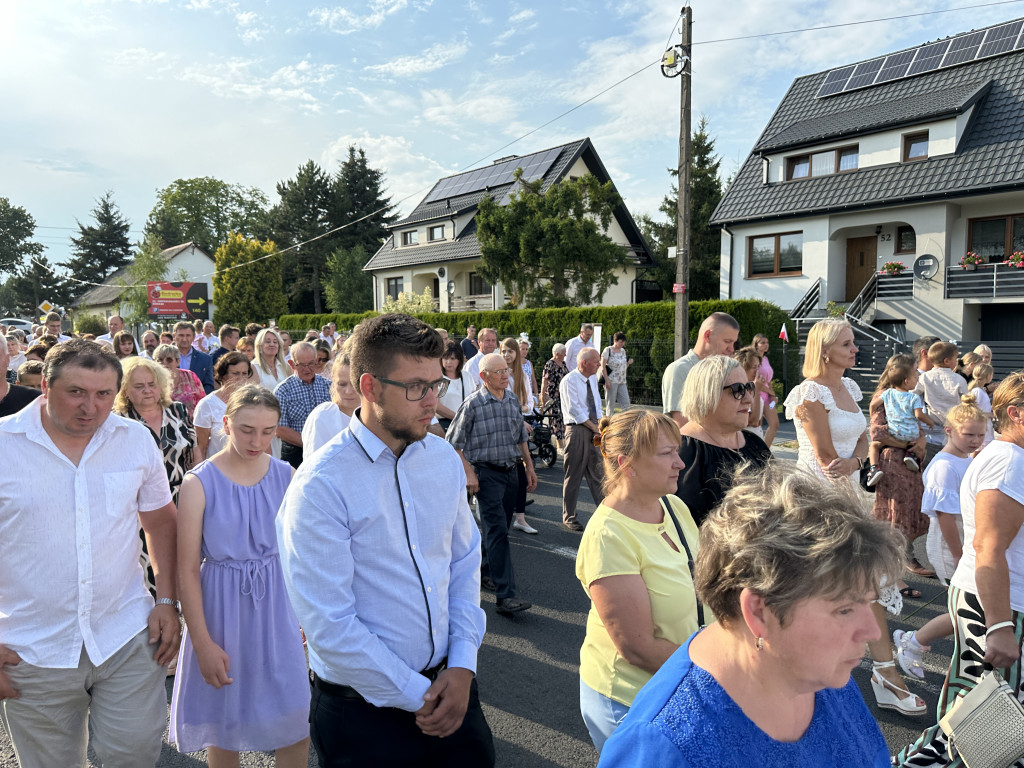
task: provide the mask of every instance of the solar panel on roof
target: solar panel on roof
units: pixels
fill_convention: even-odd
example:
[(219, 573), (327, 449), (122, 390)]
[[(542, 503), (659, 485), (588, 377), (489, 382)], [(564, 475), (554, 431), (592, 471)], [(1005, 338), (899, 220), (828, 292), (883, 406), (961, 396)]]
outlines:
[(985, 30), (964, 35), (953, 39), (943, 60), (941, 66), (948, 67), (973, 60), (976, 56), (986, 34)]
[(938, 68), (950, 45), (950, 40), (945, 40), (923, 46), (919, 49), (914, 61), (911, 65), (907, 72), (908, 76), (931, 71)]
[(1013, 22), (989, 29), (978, 54), (978, 58), (986, 58), (1004, 53), (1012, 49), (1024, 23), (1024, 19)]
[(562, 148), (558, 147), (522, 157), (495, 164), (463, 173), (440, 180), (424, 200), (424, 203), (505, 185), (513, 181), (516, 169), (523, 167), (523, 180), (532, 181), (543, 177), (558, 157)]
[(886, 57), (885, 62), (874, 82), (879, 83), (901, 78), (905, 76), (906, 72), (917, 51), (905, 51), (900, 53), (890, 55)]
[(844, 90), (850, 90), (872, 84), (875, 78), (881, 69), (885, 61), (885, 57), (858, 64), (855, 69), (852, 75), (846, 84)]
[(821, 97), (835, 93), (841, 92), (844, 88), (847, 81), (855, 68), (854, 66), (849, 66), (830, 71), (824, 81), (817, 94), (817, 97)]

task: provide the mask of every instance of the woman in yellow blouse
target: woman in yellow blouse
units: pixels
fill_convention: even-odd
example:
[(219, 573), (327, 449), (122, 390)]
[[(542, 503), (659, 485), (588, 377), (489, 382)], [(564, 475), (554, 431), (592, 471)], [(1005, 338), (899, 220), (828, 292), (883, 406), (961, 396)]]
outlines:
[(698, 530), (685, 504), (673, 495), (683, 463), (678, 454), (680, 439), (678, 427), (667, 415), (636, 409), (601, 419), (599, 441), (604, 461), (606, 497), (588, 523), (578, 551), (576, 573), (593, 604), (588, 616), (586, 637), (581, 650), (580, 686), (581, 712), (598, 752), (627, 711), (638, 691), (685, 640), (703, 623), (693, 587), (692, 564), (697, 552)]

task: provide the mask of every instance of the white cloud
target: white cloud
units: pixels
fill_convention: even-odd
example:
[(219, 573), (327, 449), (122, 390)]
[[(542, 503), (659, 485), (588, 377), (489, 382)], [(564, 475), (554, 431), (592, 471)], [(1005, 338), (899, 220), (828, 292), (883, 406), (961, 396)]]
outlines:
[(536, 14), (534, 10), (530, 9), (525, 9), (513, 15), (508, 20), (510, 24), (515, 24), (533, 18)]
[[(357, 13), (340, 6), (329, 8), (318, 8), (309, 12), (309, 16), (317, 23), (336, 33), (345, 35), (368, 29), (374, 29), (380, 27), (387, 18), (405, 9), (408, 5), (408, 0), (371, 0), (364, 13)], [(416, 6), (424, 9), (430, 6), (430, 2)]]
[(417, 55), (398, 57), (384, 64), (372, 65), (364, 67), (364, 71), (395, 77), (406, 77), (425, 74), (439, 69), (462, 58), (468, 51), (470, 46), (468, 42), (463, 41), (454, 43), (437, 43)]
[(296, 105), (305, 111), (315, 113), (322, 110), (324, 103), (318, 92), (334, 78), (334, 65), (315, 65), (306, 60), (283, 66), (266, 75), (257, 60), (236, 58), (190, 65), (175, 73), (179, 80), (200, 85), (219, 97), (253, 100), (265, 100)]
[(269, 30), (258, 14), (252, 11), (236, 12), (235, 19), (237, 28), (240, 39), (247, 43), (252, 43), (262, 41), (265, 35)]
[(424, 108), (422, 112), (424, 119), (431, 123), (450, 127), (503, 124), (507, 123), (514, 119), (517, 113), (517, 101), (499, 87), (488, 93), (479, 93), (473, 92), (457, 100), (449, 92), (439, 91), (424, 95)]

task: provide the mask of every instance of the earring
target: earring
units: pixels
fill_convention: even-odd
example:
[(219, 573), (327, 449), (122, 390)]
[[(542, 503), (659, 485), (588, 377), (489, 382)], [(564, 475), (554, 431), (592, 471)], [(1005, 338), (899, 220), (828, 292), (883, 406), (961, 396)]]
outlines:
[(631, 469), (630, 470), (630, 476), (632, 477), (636, 477), (636, 473), (635, 470)]
[(755, 647), (758, 652), (763, 651), (764, 641), (763, 637), (758, 636), (756, 640)]
[(829, 364), (830, 360), (829, 356), (825, 354), (824, 359), (825, 364)]

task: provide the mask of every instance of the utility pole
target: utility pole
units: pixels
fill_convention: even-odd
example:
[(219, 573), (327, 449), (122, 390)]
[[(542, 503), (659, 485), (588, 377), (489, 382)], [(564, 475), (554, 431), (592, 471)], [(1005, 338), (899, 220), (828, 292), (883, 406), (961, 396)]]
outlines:
[(674, 352), (677, 359), (687, 352), (689, 344), (688, 304), (690, 261), (690, 177), (691, 155), (691, 49), (692, 9), (688, 5), (682, 9), (681, 70), (681, 98), (677, 208), (676, 274), (674, 289), (675, 295), (675, 335)]

